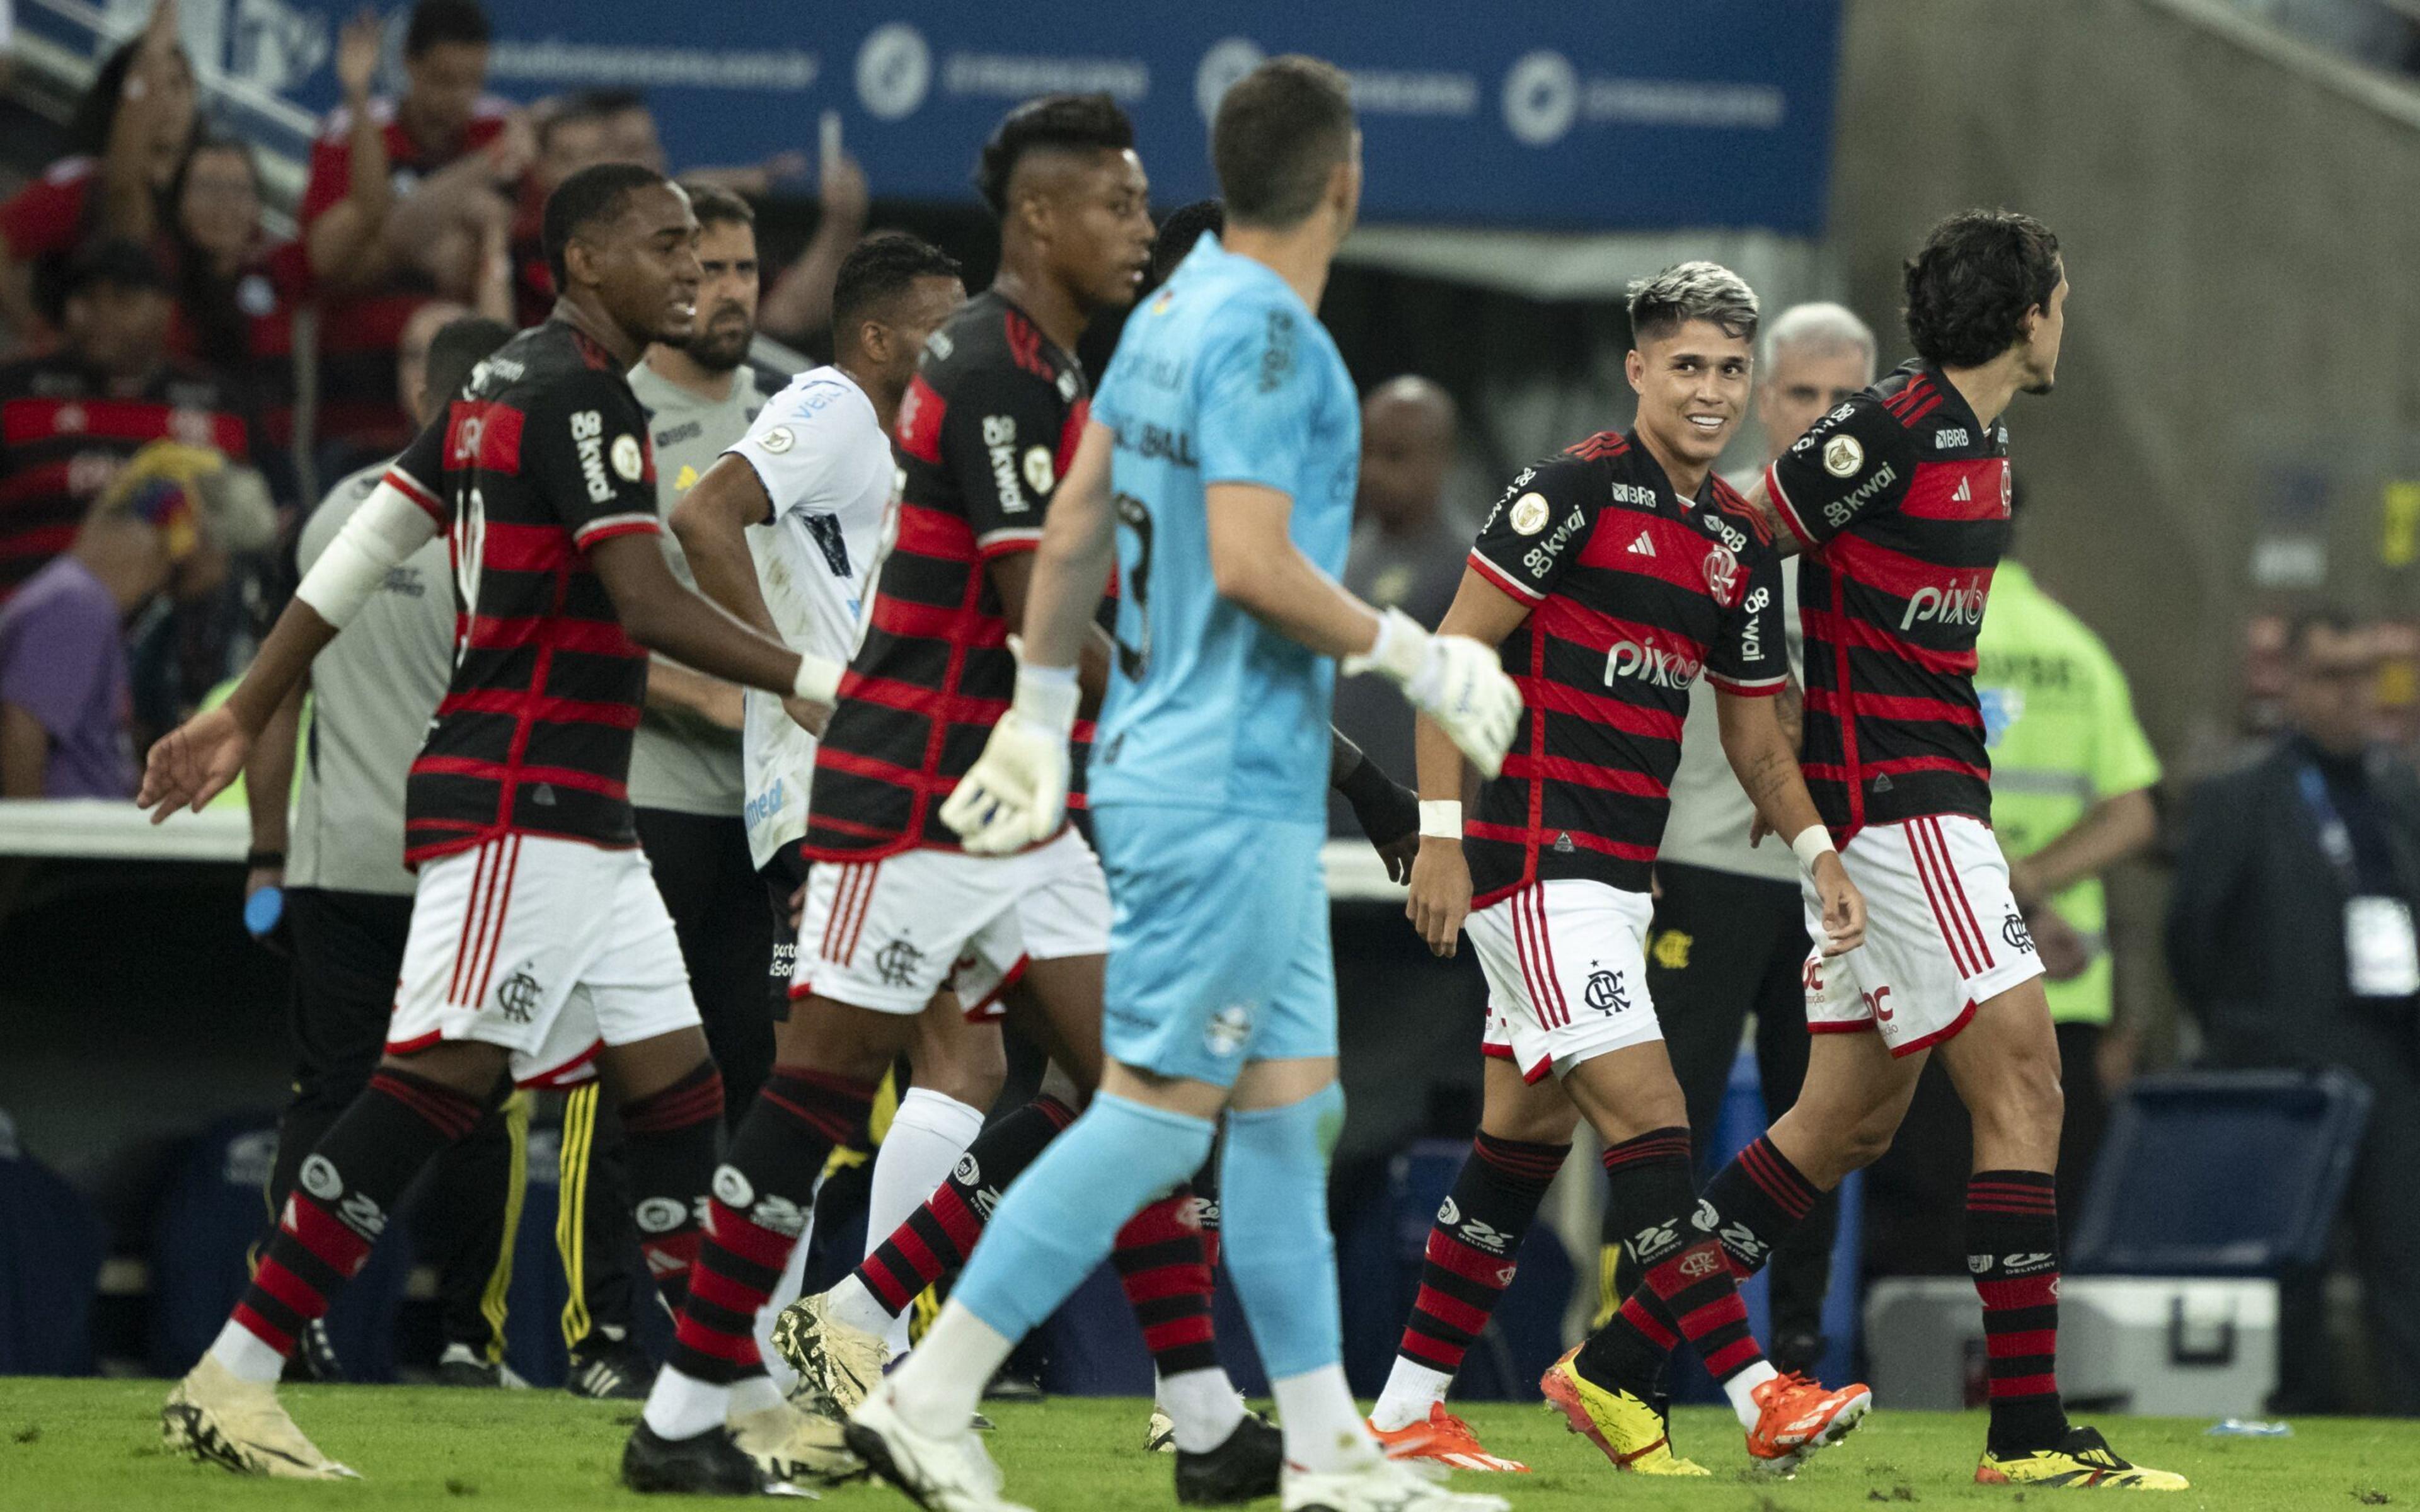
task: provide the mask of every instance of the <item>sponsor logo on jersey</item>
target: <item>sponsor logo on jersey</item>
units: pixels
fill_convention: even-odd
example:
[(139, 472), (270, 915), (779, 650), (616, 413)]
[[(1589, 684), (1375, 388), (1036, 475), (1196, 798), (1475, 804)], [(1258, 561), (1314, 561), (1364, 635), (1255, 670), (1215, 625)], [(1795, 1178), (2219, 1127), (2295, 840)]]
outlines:
[(1837, 528), (1846, 523), (1865, 502), (1877, 496), (1895, 481), (1895, 469), (1885, 464), (1849, 495), (1827, 504), (1824, 512), (1827, 522)]
[(1837, 477), (1846, 478), (1856, 473), (1864, 465), (1865, 455), (1862, 444), (1853, 436), (1838, 435), (1826, 441), (1823, 449), (1822, 460), (1826, 471)]
[(1728, 547), (1717, 544), (1710, 547), (1704, 560), (1702, 569), (1709, 591), (1717, 601), (1727, 605), (1735, 599), (1740, 590), (1740, 565), (1737, 558)]
[(1895, 1011), (1886, 1003), (1893, 991), (1892, 987), (1885, 984), (1869, 993), (1860, 993), (1860, 998), (1863, 1005), (1878, 1024), (1887, 1024), (1895, 1021)]
[(605, 471), (601, 416), (597, 410), (591, 409), (574, 412), (569, 418), (569, 431), (574, 441), (579, 464), (591, 501), (600, 503), (611, 501), (615, 493)]
[(654, 433), (654, 444), (659, 449), (671, 446), (696, 437), (702, 433), (703, 426), (702, 422), (695, 419)]
[[(787, 426), (776, 425), (768, 429), (758, 440), (759, 445), (767, 452), (777, 455), (786, 453), (794, 443), (794, 435)], [(903, 407), (908, 401), (903, 397)]]
[[(1192, 439), (1188, 433), (1146, 422), (1134, 427), (1131, 449), (1144, 458), (1164, 460), (1182, 467), (1190, 468), (1199, 466)], [(1029, 467), (1033, 456), (1042, 454), (1038, 447), (1028, 455)], [(1125, 433), (1121, 432), (1118, 439), (1123, 445), (1125, 441)], [(1044, 460), (1047, 469), (1049, 459), (1045, 455)]]
[(1927, 586), (1918, 590), (1908, 601), (1900, 627), (1903, 633), (1918, 623), (1954, 624), (1978, 627), (1982, 623), (1989, 589), (1980, 577), (1962, 582), (1954, 578), (1946, 587)]
[(1575, 507), (1551, 535), (1539, 545), (1530, 548), (1523, 557), (1523, 565), (1534, 575), (1543, 576), (1549, 570), (1561, 550), (1586, 523), (1585, 512)]
[(999, 415), (984, 417), (980, 433), (986, 449), (1000, 503), (1002, 513), (1020, 513), (1028, 511), (1029, 505), (1019, 483), (1018, 469), (1016, 454), (1016, 429), (1014, 416)]
[(644, 455), (638, 438), (628, 433), (615, 437), (609, 450), (609, 458), (614, 472), (627, 482), (638, 482), (644, 472)]
[(1055, 482), (1053, 460), (1048, 451), (1041, 446), (1032, 446), (1025, 452), (1021, 464), (1022, 476), (1028, 487), (1037, 495), (1048, 495)]
[(1735, 552), (1745, 550), (1747, 544), (1747, 535), (1730, 525), (1716, 513), (1709, 512), (1701, 517), (1706, 528), (1716, 535), (1728, 548)]
[(1550, 507), (1543, 496), (1533, 491), (1520, 496), (1512, 504), (1509, 521), (1513, 531), (1524, 535), (1534, 535), (1544, 529), (1550, 517)]
[(1658, 509), (1659, 501), (1655, 491), (1649, 487), (1623, 483), (1614, 483), (1608, 486), (1612, 502), (1650, 510)]
[(1652, 1265), (1682, 1242), (1677, 1224), (1652, 1225), (1637, 1232), (1628, 1242), (1634, 1257), (1642, 1266)]
[(1251, 1036), (1253, 1024), (1251, 1011), (1244, 1004), (1232, 1004), (1219, 1010), (1210, 1020), (1204, 1030), (1204, 1044), (1212, 1055), (1223, 1058), (1237, 1055)]
[(1625, 640), (1614, 643), (1609, 650), (1603, 681), (1611, 687), (1619, 677), (1634, 677), (1658, 687), (1684, 690), (1694, 683), (1702, 670), (1702, 663), (1686, 653)]
[(1652, 558), (1657, 554), (1650, 532), (1643, 528), (1627, 548), (1629, 554), (1638, 554)]
[(1953, 502), (1972, 502), (1971, 479), (1962, 478), (1951, 497)]
[(1969, 433), (1964, 427), (1944, 427), (1935, 433), (1934, 444), (1938, 451), (1968, 446), (1972, 444)]

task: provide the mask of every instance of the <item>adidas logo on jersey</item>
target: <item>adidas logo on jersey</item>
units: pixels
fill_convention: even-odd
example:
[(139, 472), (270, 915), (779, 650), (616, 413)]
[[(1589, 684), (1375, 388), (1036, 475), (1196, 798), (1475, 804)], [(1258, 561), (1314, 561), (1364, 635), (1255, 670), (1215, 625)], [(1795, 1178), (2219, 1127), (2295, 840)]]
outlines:
[(1972, 501), (1971, 480), (1962, 478), (1952, 496), (1952, 501), (1967, 502)]
[(1649, 532), (1642, 530), (1628, 548), (1629, 554), (1640, 554), (1652, 557), (1657, 554)]

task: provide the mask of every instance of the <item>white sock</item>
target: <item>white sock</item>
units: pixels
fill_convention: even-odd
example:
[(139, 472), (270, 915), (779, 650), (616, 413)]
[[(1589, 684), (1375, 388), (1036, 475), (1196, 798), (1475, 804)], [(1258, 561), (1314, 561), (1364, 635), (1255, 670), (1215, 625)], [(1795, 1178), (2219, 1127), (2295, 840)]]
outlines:
[(727, 1420), (735, 1420), (749, 1414), (782, 1406), (784, 1399), (783, 1389), (775, 1383), (767, 1373), (741, 1378), (729, 1388), (729, 1398), (726, 1410)]
[(1376, 1429), (1391, 1432), (1427, 1421), (1433, 1405), (1444, 1399), (1453, 1378), (1451, 1373), (1419, 1365), (1399, 1355), (1393, 1362), (1388, 1380), (1370, 1417)]
[(1341, 1363), (1270, 1382), (1283, 1434), (1285, 1458), (1295, 1466), (1315, 1473), (1348, 1471), (1372, 1463), (1381, 1458), (1380, 1446), (1368, 1431), (1352, 1396)]
[[(875, 1160), (868, 1199), (866, 1252), (870, 1256), (949, 1179), (956, 1164), (983, 1128), (983, 1111), (935, 1090), (913, 1087), (902, 1098)], [(908, 1349), (910, 1309), (905, 1309), (879, 1331), (895, 1356)]]
[[(814, 1209), (811, 1208), (806, 1216), (806, 1226), (790, 1250), (781, 1279), (755, 1316), (753, 1332), (761, 1360), (776, 1390), (785, 1395), (796, 1383), (799, 1377), (772, 1346), (772, 1331), (782, 1310), (801, 1294), (814, 1223)], [(817, 1190), (818, 1196), (822, 1186), (819, 1179)]]
[(1777, 1371), (1768, 1361), (1759, 1360), (1756, 1364), (1743, 1368), (1723, 1383), (1723, 1389), (1744, 1428), (1754, 1429), (1761, 1413), (1751, 1395), (1754, 1388), (1777, 1376)]
[(911, 1427), (932, 1436), (954, 1438), (967, 1432), (985, 1388), (1012, 1351), (1015, 1344), (954, 1300), (946, 1304), (921, 1345), (900, 1367), (891, 1373), (887, 1381), (896, 1408)]
[(844, 1323), (878, 1335), (885, 1335), (894, 1320), (866, 1286), (852, 1273), (825, 1294), (828, 1306), (832, 1316)]
[(1156, 1403), (1173, 1422), (1178, 1448), (1189, 1453), (1205, 1453), (1216, 1449), (1233, 1434), (1245, 1416), (1244, 1404), (1223, 1368), (1213, 1366), (1156, 1378)]
[(732, 1388), (701, 1381), (667, 1365), (659, 1368), (643, 1412), (644, 1422), (659, 1435), (667, 1439), (690, 1439), (724, 1425), (729, 1415)]
[(231, 1318), (224, 1326), (208, 1352), (238, 1379), (256, 1383), (272, 1384), (281, 1379), (287, 1356)]

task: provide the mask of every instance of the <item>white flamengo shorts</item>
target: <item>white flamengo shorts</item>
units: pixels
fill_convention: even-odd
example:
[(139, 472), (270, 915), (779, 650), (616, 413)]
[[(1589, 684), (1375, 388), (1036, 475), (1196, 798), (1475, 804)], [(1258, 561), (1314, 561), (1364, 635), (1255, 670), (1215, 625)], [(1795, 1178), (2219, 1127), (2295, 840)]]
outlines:
[(999, 994), (1032, 961), (1107, 954), (1110, 903), (1099, 861), (1072, 826), (1051, 840), (1008, 856), (984, 856), (934, 849), (914, 849), (867, 862), (814, 861), (809, 873), (791, 993), (794, 1000), (816, 995), (861, 1008), (899, 1014), (922, 1012), (940, 987), (954, 984), (971, 1018), (997, 1016)]
[(511, 1051), (510, 1072), (520, 1085), (559, 1088), (589, 1080), (599, 1047), (631, 1043), (701, 1024), (672, 922), (643, 852), (538, 835), (509, 834), (422, 865), (386, 1049), (401, 1055), (442, 1041), (477, 1041)]
[(1479, 958), (1489, 987), (1489, 1021), (1481, 1047), (1487, 1056), (1510, 1059), (1530, 1084), (1593, 1057), (1663, 1038), (1648, 991), (1643, 945), (1653, 907), (1651, 897), (1586, 879), (1555, 879), (1527, 887), (1467, 917), (1463, 927)]
[[(1980, 1003), (2042, 974), (2040, 959), (2009, 888), (2005, 858), (1989, 825), (1965, 815), (1943, 815), (1866, 827), (1840, 852), (1843, 867), (1867, 902), (1868, 927), (1862, 947), (1834, 959), (1811, 950), (1805, 970), (1808, 1027), (1814, 1033), (1878, 1030), (1893, 1055), (1909, 1055), (1947, 1040), (1963, 1028)], [(1810, 882), (1801, 884), (1810, 938), (1823, 939), (1820, 907)]]

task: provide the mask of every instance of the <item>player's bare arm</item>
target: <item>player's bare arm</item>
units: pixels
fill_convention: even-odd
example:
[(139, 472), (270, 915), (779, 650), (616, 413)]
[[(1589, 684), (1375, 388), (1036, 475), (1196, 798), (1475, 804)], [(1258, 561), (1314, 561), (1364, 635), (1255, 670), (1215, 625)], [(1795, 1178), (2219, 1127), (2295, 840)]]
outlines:
[(1801, 855), (1822, 901), (1825, 937), (1823, 953), (1835, 956), (1861, 945), (1866, 923), (1866, 905), (1833, 849), (1799, 768), (1796, 746), (1784, 729), (1773, 696), (1745, 696), (1715, 688), (1720, 736), (1727, 759), (1759, 813), (1776, 833), (1808, 842)]
[(749, 526), (765, 523), (771, 515), (771, 501), (754, 468), (740, 457), (727, 455), (719, 459), (675, 505), (669, 522), (694, 576), (700, 593), (746, 625), (769, 639), (780, 640), (780, 633), (763, 595), (745, 532)]
[(842, 668), (820, 657), (801, 656), (680, 584), (672, 572), (659, 542), (649, 533), (608, 537), (590, 548), (590, 559), (628, 633), (636, 643), (712, 676), (828, 706), (835, 696)]
[(181, 807), (197, 812), (240, 775), (260, 733), (288, 693), (300, 684), (317, 654), (334, 639), (339, 630), (298, 593), (283, 612), (234, 691), (220, 706), (197, 715), (163, 737), (151, 747), (136, 800), (158, 825)]
[[(1462, 811), (1476, 799), (1478, 777), (1449, 734), (1432, 718), (1418, 715), (1415, 729), (1417, 781), (1422, 807), (1422, 831), (1411, 875), (1405, 914), (1435, 954), (1450, 958), (1456, 953), (1462, 922), (1468, 913), (1473, 887), (1460, 836)], [(1466, 567), (1454, 599), (1439, 626), (1438, 634), (1463, 636), (1493, 651), (1528, 619), (1530, 607)]]

